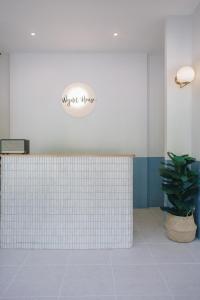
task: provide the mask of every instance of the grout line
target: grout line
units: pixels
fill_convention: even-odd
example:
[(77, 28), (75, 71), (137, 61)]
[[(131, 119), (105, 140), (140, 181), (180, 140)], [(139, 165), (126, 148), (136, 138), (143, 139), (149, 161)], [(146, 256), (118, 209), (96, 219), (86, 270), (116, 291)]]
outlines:
[[(58, 298), (57, 296), (42, 296), (36, 297), (32, 296), (28, 296), (28, 298), (25, 296), (20, 296), (20, 297), (21, 300), (28, 300), (45, 299), (43, 300), (48, 299), (48, 300), (50, 299), (65, 300), (69, 299), (69, 300), (73, 299), (78, 300), (83, 300), (83, 299), (87, 300), (91, 298), (91, 300), (95, 297), (95, 298), (99, 299), (103, 297), (105, 297), (112, 298), (113, 300), (114, 295), (108, 294), (110, 295), (104, 294), (91, 294), (91, 295), (73, 296), (61, 296), (61, 298), (59, 299)], [(133, 297), (133, 295), (119, 294), (119, 296), (132, 297)], [(16, 299), (18, 300), (19, 298), (19, 297), (15, 296), (17, 297), (9, 297), (8, 300)], [(5, 300), (5, 297), (1, 297), (0, 295), (0, 300)]]
[(66, 271), (68, 266), (65, 266), (65, 270), (64, 271), (62, 279), (61, 277), (60, 285), (58, 291), (57, 300), (61, 299), (61, 293), (64, 282)]
[[(161, 265), (196, 265), (200, 265), (200, 262), (196, 262), (194, 261), (192, 262), (158, 262), (146, 263), (139, 262), (141, 263), (125, 264), (117, 264), (117, 263), (113, 266), (134, 266), (134, 265), (138, 266), (142, 265), (141, 266), (147, 265), (148, 266), (154, 266), (158, 264)], [(70, 267), (75, 267), (80, 266), (78, 267), (95, 266), (103, 266), (108, 267), (112, 265), (108, 264), (74, 264), (70, 265), (66, 264), (62, 265), (53, 265), (49, 264), (39, 265), (25, 265), (24, 263), (23, 267), (35, 267), (33, 268), (42, 267), (65, 267), (63, 268)], [(1, 265), (0, 268), (9, 267), (14, 267), (18, 268), (18, 266), (14, 265)], [(150, 246), (151, 245), (145, 244), (143, 245), (148, 246)], [(133, 248), (135, 247), (134, 245)]]
[(24, 264), (27, 258), (30, 254), (29, 251), (25, 256), (22, 262), (17, 268), (16, 272), (15, 273), (8, 284), (3, 291), (2, 295), (3, 294), (5, 294), (14, 282), (17, 276), (21, 270), (24, 266)]
[(110, 257), (111, 267), (112, 279), (113, 283), (114, 295), (115, 300), (117, 300), (118, 297), (117, 296), (116, 285), (114, 271), (113, 265), (112, 254), (112, 250), (109, 255)]
[[(169, 295), (171, 299), (172, 300), (174, 300), (174, 296), (171, 290), (165, 277), (162, 273), (160, 269), (159, 270), (159, 265), (160, 264), (156, 263), (156, 268), (158, 272), (158, 274), (159, 274), (161, 278), (164, 283), (165, 287), (166, 287), (169, 293)], [(150, 245), (148, 245), (148, 247), (150, 254), (153, 259), (155, 259), (155, 256), (154, 256), (152, 251), (150, 247)]]
[(27, 296), (23, 296), (17, 297), (19, 296), (13, 297), (5, 297), (7, 298), (0, 296), (0, 300), (6, 300), (4, 299), (9, 300), (16, 300), (14, 299), (20, 300), (18, 299), (25, 300), (30, 300), (45, 299), (43, 300), (47, 299), (48, 300), (52, 298), (52, 300), (57, 299), (55, 300), (59, 300), (57, 298), (57, 296), (49, 296), (51, 297), (47, 296), (42, 296), (36, 297), (32, 296), (28, 296), (28, 299)]
[[(70, 298), (75, 299), (85, 299), (85, 300), (95, 297), (99, 298), (104, 297), (112, 297), (117, 300), (118, 296), (126, 296), (123, 294), (117, 294), (116, 287), (116, 282), (115, 278), (113, 261), (112, 254), (113, 250), (114, 251), (118, 249), (114, 249), (109, 252), (109, 264), (69, 264), (69, 260), (66, 265), (62, 265), (64, 268), (63, 276), (59, 282), (58, 295), (51, 298), (59, 300), (65, 299), (65, 297), (61, 295), (62, 288), (64, 284), (64, 280), (67, 268), (67, 267), (80, 266), (78, 267), (87, 266), (107, 266), (111, 268), (112, 275), (113, 289), (114, 290), (112, 295), (99, 295), (67, 296), (66, 299)], [(200, 265), (200, 262), (165, 262), (161, 263), (155, 261), (155, 263), (142, 264), (142, 263), (131, 264), (130, 266), (155, 266), (158, 273), (164, 285), (169, 292), (169, 296), (171, 300), (175, 300), (175, 297), (168, 284), (168, 282), (159, 266), (166, 265), (186, 265), (184, 266), (191, 265)], [(7, 292), (12, 285), (23, 266), (34, 267), (38, 267), (41, 265), (34, 265), (29, 264), (27, 265), (25, 264), (27, 260), (31, 253), (29, 250), (25, 255), (23, 260), (21, 264), (17, 266), (15, 265), (4, 265), (0, 266), (1, 267), (16, 267), (16, 271), (7, 285), (3, 290), (3, 296)], [(134, 244), (145, 246), (149, 249), (150, 256), (156, 259), (151, 249), (150, 245), (157, 245), (159, 248), (159, 245), (171, 245), (172, 243), (175, 245), (177, 244), (167, 240), (166, 241), (144, 242), (134, 242)], [(45, 263), (44, 267), (48, 267), (61, 266), (61, 265), (46, 265)], [(149, 210), (149, 215), (154, 216), (153, 210)], [(115, 266), (129, 266), (130, 264), (121, 264)], [(10, 300), (19, 299), (19, 297), (11, 297)], [(20, 297), (21, 300), (26, 300), (28, 297)], [(41, 299), (49, 299), (49, 297), (42, 296)], [(2, 300), (6, 297), (0, 296), (0, 300)], [(30, 299), (35, 300), (35, 297), (29, 297)], [(125, 295), (128, 297), (133, 297), (133, 295)], [(140, 218), (144, 218), (143, 214)], [(120, 249), (125, 251), (128, 249)], [(200, 243), (197, 239), (197, 244)]]

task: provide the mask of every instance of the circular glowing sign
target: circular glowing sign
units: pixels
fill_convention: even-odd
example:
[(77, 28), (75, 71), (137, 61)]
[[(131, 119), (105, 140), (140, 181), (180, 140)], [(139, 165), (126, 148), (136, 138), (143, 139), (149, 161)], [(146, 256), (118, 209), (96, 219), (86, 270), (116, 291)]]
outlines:
[(63, 93), (62, 96), (62, 105), (65, 111), (70, 115), (74, 117), (83, 117), (91, 113), (93, 110), (95, 106), (96, 101), (95, 96), (95, 94), (91, 87), (85, 84), (81, 83), (73, 83), (65, 88)]

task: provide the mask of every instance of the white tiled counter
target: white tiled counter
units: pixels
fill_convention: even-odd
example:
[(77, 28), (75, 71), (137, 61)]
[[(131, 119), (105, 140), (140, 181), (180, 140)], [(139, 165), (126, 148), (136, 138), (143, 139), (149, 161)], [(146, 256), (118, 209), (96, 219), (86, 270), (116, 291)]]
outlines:
[(111, 155), (104, 156), (100, 155), (7, 155), (1, 157), (1, 229), (0, 236), (2, 248), (24, 248), (75, 249), (110, 248), (127, 248), (132, 246), (133, 234), (133, 157), (128, 155), (115, 156)]

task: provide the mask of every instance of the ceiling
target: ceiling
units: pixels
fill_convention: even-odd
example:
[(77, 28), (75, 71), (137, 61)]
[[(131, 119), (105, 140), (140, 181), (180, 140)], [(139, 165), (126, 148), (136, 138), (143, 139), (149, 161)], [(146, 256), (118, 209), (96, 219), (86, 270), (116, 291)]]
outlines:
[[(200, 0), (0, 0), (0, 51), (5, 52), (26, 51), (30, 52), (39, 51), (141, 51), (148, 52), (158, 51), (163, 48), (164, 32), (164, 22), (169, 15), (183, 15), (193, 13)], [(30, 32), (36, 32), (35, 38), (30, 36)], [(113, 32), (119, 32), (118, 37), (113, 37)]]

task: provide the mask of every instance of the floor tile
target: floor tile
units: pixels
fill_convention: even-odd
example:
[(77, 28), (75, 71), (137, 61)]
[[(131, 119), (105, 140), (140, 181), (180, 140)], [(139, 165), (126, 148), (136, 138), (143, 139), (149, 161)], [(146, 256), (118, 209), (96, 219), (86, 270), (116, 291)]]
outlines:
[(168, 296), (118, 296), (116, 300), (175, 300), (172, 297)]
[(200, 295), (196, 296), (189, 296), (191, 297), (185, 296), (176, 296), (172, 299), (175, 300), (200, 300)]
[(147, 266), (137, 265), (133, 266), (113, 266), (114, 272), (115, 283), (116, 289), (116, 295), (127, 295), (132, 296), (130, 295), (157, 296), (164, 296), (169, 295), (168, 290), (158, 271), (156, 266)]
[(192, 256), (194, 260), (196, 263), (200, 263), (200, 241), (198, 240), (193, 241), (192, 243), (188, 243), (187, 246), (188, 250)]
[[(200, 241), (197, 240), (191, 243), (185, 244), (181, 244), (175, 243), (167, 238), (163, 227), (164, 219), (164, 214), (158, 209), (153, 208), (151, 209), (140, 209), (134, 211), (134, 246), (130, 249), (96, 250), (30, 250), (0, 249), (0, 300), (113, 300), (200, 300)], [(113, 274), (114, 274), (117, 297), (113, 296), (115, 292), (113, 281)], [(19, 266), (21, 271), (17, 273)], [(57, 297), (58, 294), (63, 297)], [(171, 297), (172, 293), (175, 297)]]
[(163, 264), (158, 266), (160, 267), (159, 268), (162, 273), (163, 276), (167, 282), (168, 286), (170, 290), (174, 296), (187, 296), (189, 300), (193, 296), (200, 295), (200, 265), (194, 264), (171, 264), (167, 265)]
[(67, 250), (48, 250), (44, 249), (46, 250), (29, 250), (29, 254), (25, 260), (24, 265), (30, 266), (31, 265), (39, 265), (37, 266), (44, 265), (65, 265), (69, 263), (69, 251)]
[(172, 241), (171, 243), (160, 243), (150, 244), (149, 247), (151, 252), (157, 263), (190, 263), (194, 262), (194, 259), (191, 254), (188, 248), (187, 244), (176, 243)]
[(100, 250), (73, 250), (69, 252), (69, 264), (72, 265), (107, 265), (111, 264), (110, 253), (112, 251), (108, 250), (102, 250), (104, 249)]
[(17, 267), (9, 267), (1, 266), (0, 269), (0, 297), (4, 291), (15, 275), (18, 269)]
[(160, 207), (153, 207), (148, 209), (151, 215), (163, 224), (166, 218), (166, 213), (161, 210)]
[(154, 228), (153, 229), (151, 225), (146, 225), (146, 228), (144, 228), (140, 230), (140, 234), (145, 242), (148, 243), (163, 243), (163, 242), (167, 243), (171, 243), (172, 241), (167, 238), (166, 233), (164, 228), (158, 226)]
[(116, 300), (115, 297), (116, 296), (84, 296), (80, 297), (60, 297), (59, 300)]
[(155, 259), (152, 256), (148, 246), (135, 243), (132, 249), (118, 249), (112, 250), (111, 254), (112, 262), (113, 265), (126, 265), (145, 264), (150, 264), (155, 263)]
[(134, 217), (133, 221), (134, 223), (133, 222), (133, 227), (138, 229), (139, 230), (145, 228), (148, 223), (149, 226), (150, 224), (152, 228), (160, 226), (159, 222), (157, 221), (159, 220), (157, 220), (151, 216), (144, 216), (146, 215), (142, 216), (138, 215)]
[(54, 297), (58, 295), (59, 289), (64, 273), (64, 267), (60, 267), (34, 266), (29, 267), (25, 266), (20, 271), (14, 281), (9, 288), (5, 292), (3, 296), (8, 297), (47, 297)]
[(141, 231), (139, 230), (135, 230), (134, 228), (133, 233), (133, 245), (136, 243), (146, 243), (144, 236), (143, 236)]
[(4, 297), (1, 298), (0, 296), (0, 300), (58, 300), (58, 298), (56, 297), (14, 297), (10, 298)]
[(10, 249), (0, 249), (0, 266), (17, 266), (21, 264), (23, 264), (22, 263), (27, 255), (28, 255), (29, 251), (28, 250)]
[(152, 225), (163, 225), (165, 217), (165, 216), (161, 210), (157, 209), (155, 213), (154, 211), (156, 210), (153, 208), (150, 208), (146, 209), (134, 209), (133, 212), (133, 216), (135, 223), (136, 223), (141, 226), (144, 224), (145, 225), (148, 223)]
[(100, 295), (114, 295), (113, 282), (112, 271), (111, 266), (70, 266), (66, 268), (64, 279), (61, 290), (60, 296), (79, 296)]

